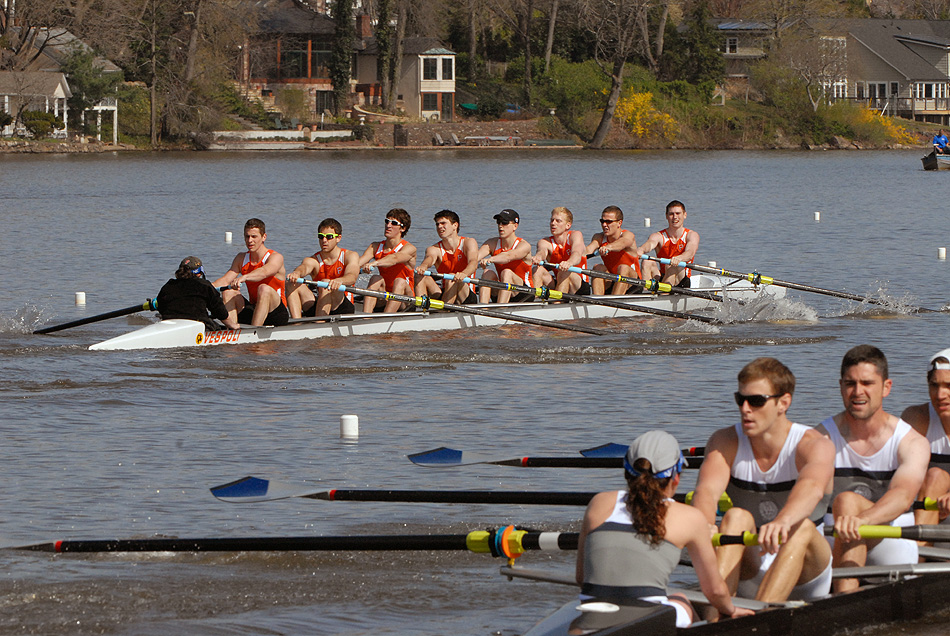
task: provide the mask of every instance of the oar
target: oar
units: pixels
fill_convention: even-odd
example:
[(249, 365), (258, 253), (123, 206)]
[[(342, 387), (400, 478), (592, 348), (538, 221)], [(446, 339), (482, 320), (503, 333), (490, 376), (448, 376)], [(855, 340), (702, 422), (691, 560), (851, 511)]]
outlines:
[[(552, 505), (585, 506), (598, 492), (542, 491), (489, 491), (431, 490), (321, 489), (249, 476), (220, 486), (212, 487), (211, 492), (217, 499), (230, 503), (254, 503), (279, 500), (289, 498), (306, 498), (329, 501), (369, 501), (423, 503), (458, 503), (473, 504)], [(693, 491), (683, 494), (675, 494), (674, 499), (682, 503), (691, 503)], [(720, 508), (724, 511), (733, 505), (724, 493), (720, 500)]]
[(605, 299), (567, 293), (542, 287), (535, 288), (526, 286), (469, 277), (459, 277), (454, 274), (443, 274), (427, 270), (422, 274), (436, 278), (443, 278), (503, 290), (528, 293), (543, 300), (561, 300), (605, 306), (634, 312), (645, 313), (687, 320), (691, 319), (710, 323), (721, 322), (712, 317), (702, 316), (621, 302)]
[(173, 539), (64, 540), (14, 547), (6, 549), (65, 553), (70, 552), (96, 553), (101, 552), (179, 552), (310, 551), (431, 551), (464, 550), (514, 558), (529, 550), (555, 551), (560, 550), (576, 550), (578, 538), (577, 532), (532, 532), (509, 526), (490, 531), (475, 531), (464, 534), (430, 535), (385, 535), (341, 536), (215, 538)]
[[(481, 454), (444, 447), (411, 454), (407, 456), (414, 464), (427, 467), (451, 467), (478, 464), (488, 464), (524, 467), (568, 468), (623, 468), (623, 454), (617, 455), (583, 457), (530, 457), (500, 458), (496, 455)], [(687, 466), (691, 468), (699, 467), (703, 457), (687, 457)]]
[[(652, 279), (647, 280), (643, 279), (631, 278), (626, 276), (571, 266), (568, 271), (597, 278), (634, 285), (642, 285), (644, 290), (650, 293), (671, 293), (701, 298), (712, 301), (723, 302), (723, 298), (719, 292), (713, 292), (694, 290), (687, 288), (673, 287), (667, 283), (663, 283)], [(557, 269), (558, 265), (542, 261), (541, 265), (551, 270)], [(743, 304), (745, 301), (737, 301)]]
[[(885, 301), (841, 291), (826, 289), (808, 285), (785, 281), (771, 277), (764, 276), (756, 272), (744, 274), (723, 269), (694, 264), (682, 264), (687, 267), (702, 272), (720, 275), (748, 281), (755, 285), (774, 285), (802, 291), (820, 294), (866, 303), (891, 307), (893, 305)], [(642, 258), (668, 265), (672, 264), (670, 259), (653, 257), (645, 255)], [(913, 307), (914, 311), (938, 313), (936, 310), (920, 307)]]
[[(585, 457), (625, 457), (629, 446), (613, 443), (608, 443), (595, 447), (581, 450), (579, 453)], [(705, 447), (689, 447), (691, 448), (681, 449), (684, 457), (702, 457), (705, 453)]]
[[(348, 291), (358, 295), (374, 297), (385, 300), (393, 300), (411, 304), (424, 310), (435, 309), (442, 309), (450, 311), (494, 318), (507, 321), (524, 323), (533, 325), (604, 336), (604, 330), (521, 316), (504, 312), (475, 308), (447, 303), (424, 296), (416, 297), (340, 285), (339, 290), (344, 292)], [(318, 287), (329, 288), (327, 281), (313, 281), (299, 278), (294, 282)]]
[(46, 334), (79, 326), (135, 313), (150, 310), (157, 310), (157, 302), (153, 299), (148, 299), (143, 303), (129, 307), (57, 325), (33, 331), (33, 334)]
[[(857, 530), (862, 539), (877, 539), (892, 538), (931, 542), (950, 541), (950, 527), (939, 525), (894, 526), (884, 525), (861, 525)], [(745, 532), (737, 535), (713, 534), (713, 546), (730, 545), (739, 545), (754, 546), (758, 545), (758, 534), (749, 532)], [(925, 508), (936, 503), (929, 498), (922, 503)], [(831, 527), (826, 529), (826, 534), (838, 536)]]

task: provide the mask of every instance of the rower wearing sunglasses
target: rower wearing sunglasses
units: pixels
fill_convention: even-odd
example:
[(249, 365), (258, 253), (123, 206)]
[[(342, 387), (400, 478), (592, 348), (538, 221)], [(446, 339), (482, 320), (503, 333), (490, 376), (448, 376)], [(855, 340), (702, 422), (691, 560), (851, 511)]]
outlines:
[[(505, 209), (493, 216), (498, 228), (498, 236), (487, 240), (480, 248), (478, 253), (479, 265), (484, 268), (483, 279), (493, 281), (499, 281), (510, 284), (533, 287), (531, 265), (531, 245), (525, 240), (515, 235), (520, 222), (520, 215), (514, 209)], [(533, 300), (534, 296), (526, 292), (519, 293), (512, 298), (512, 291), (496, 290), (483, 285), (479, 290), (479, 302), (488, 303), (493, 295), (498, 303), (517, 302), (526, 302)], [(490, 269), (491, 265), (495, 266), (495, 272)]]
[[(588, 254), (597, 253), (604, 262), (594, 265), (593, 270), (638, 279), (642, 278), (640, 262), (634, 233), (622, 227), (623, 221), (623, 212), (618, 206), (610, 205), (603, 210), (600, 220), (602, 232), (595, 234), (584, 252)], [(628, 293), (640, 293), (642, 286), (631, 291), (628, 283), (616, 281), (609, 287), (611, 295), (622, 295)], [(593, 278), (591, 282), (593, 295), (604, 295), (607, 289), (606, 280), (601, 278)]]
[(738, 375), (738, 390), (734, 395), (740, 414), (740, 423), (715, 431), (707, 443), (693, 502), (705, 515), (710, 524), (715, 524), (717, 504), (724, 491), (734, 504), (723, 516), (718, 531), (727, 535), (758, 531), (759, 547), (730, 545), (717, 548), (719, 571), (729, 585), (731, 593), (768, 602), (816, 599), (829, 593), (832, 581), (831, 550), (823, 535), (823, 517), (831, 498), (834, 469), (834, 444), (815, 429), (790, 421), (787, 416), (795, 388), (795, 377), (785, 365), (773, 358), (758, 358), (745, 366)]
[[(287, 276), (286, 294), (288, 309), (292, 318), (348, 314), (356, 313), (352, 293), (339, 291), (339, 286), (354, 286), (360, 273), (358, 254), (352, 250), (347, 250), (339, 246), (342, 235), (342, 224), (334, 218), (327, 218), (320, 222), (317, 235), (321, 251), (303, 259), (302, 263)], [(313, 281), (327, 281), (329, 288), (318, 288), (316, 297), (308, 285), (295, 283), (294, 281), (309, 275)]]
[[(374, 267), (379, 272), (371, 277), (367, 289), (381, 291), (408, 296), (414, 296), (414, 272), (417, 250), (415, 246), (404, 239), (411, 225), (411, 217), (405, 209), (395, 208), (389, 211), (385, 218), (385, 237), (383, 241), (373, 242), (365, 251), (358, 262), (363, 273), (370, 273)], [(363, 311), (371, 314), (375, 310), (377, 298), (364, 295), (363, 304)], [(393, 313), (405, 308), (403, 302), (391, 300), (385, 304), (384, 312)]]

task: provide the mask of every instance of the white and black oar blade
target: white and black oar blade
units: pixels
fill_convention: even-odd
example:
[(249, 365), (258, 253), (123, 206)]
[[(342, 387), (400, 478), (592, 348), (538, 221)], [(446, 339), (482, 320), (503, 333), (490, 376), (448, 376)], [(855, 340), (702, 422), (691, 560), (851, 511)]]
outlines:
[(312, 495), (316, 492), (314, 489), (294, 484), (280, 482), (250, 476), (219, 486), (210, 488), (211, 493), (220, 500), (232, 503), (252, 503)]

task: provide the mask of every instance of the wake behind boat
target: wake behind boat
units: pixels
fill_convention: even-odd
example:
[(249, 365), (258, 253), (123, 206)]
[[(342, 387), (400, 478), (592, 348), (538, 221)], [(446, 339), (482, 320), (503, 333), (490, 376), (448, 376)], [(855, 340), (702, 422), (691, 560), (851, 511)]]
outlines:
[[(122, 350), (208, 346), (224, 344), (246, 344), (288, 340), (301, 340), (335, 336), (373, 335), (422, 331), (452, 330), (476, 327), (516, 324), (516, 321), (481, 315), (446, 312), (411, 312), (392, 314), (357, 314), (296, 320), (283, 327), (251, 327), (211, 331), (201, 322), (180, 319), (164, 320), (123, 335), (90, 346), (90, 350)], [(634, 308), (642, 307), (681, 312), (696, 312), (717, 305), (717, 300), (672, 293), (667, 295), (638, 294), (634, 295), (593, 297), (622, 302), (631, 306), (631, 310), (585, 303), (534, 303), (475, 305), (470, 307), (490, 309), (494, 312), (509, 313), (514, 317), (535, 318), (551, 321), (570, 321), (584, 319), (621, 318), (643, 316)], [(763, 293), (774, 299), (785, 297), (785, 288), (773, 286), (755, 286), (746, 281), (705, 274), (694, 275), (692, 291), (708, 292), (722, 298), (750, 300)]]

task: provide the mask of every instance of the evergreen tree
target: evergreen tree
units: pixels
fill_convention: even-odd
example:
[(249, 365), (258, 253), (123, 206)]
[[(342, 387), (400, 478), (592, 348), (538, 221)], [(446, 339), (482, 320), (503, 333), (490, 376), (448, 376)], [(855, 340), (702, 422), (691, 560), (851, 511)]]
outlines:
[(106, 72), (94, 64), (95, 56), (91, 50), (84, 50), (76, 48), (62, 66), (62, 70), (67, 76), (72, 93), (68, 101), (71, 124), (74, 129), (78, 128), (79, 122), (83, 112), (95, 105), (108, 95), (115, 94), (116, 88), (123, 80), (123, 74), (119, 72)]
[(356, 37), (353, 0), (334, 0), (332, 15), (335, 22), (335, 28), (330, 59), (328, 64), (330, 79), (333, 86), (335, 115), (340, 116), (345, 111), (349, 94), (354, 42)]
[(680, 77), (696, 85), (705, 82), (717, 83), (725, 76), (725, 60), (719, 48), (721, 38), (717, 30), (711, 23), (712, 16), (707, 0), (699, 0), (695, 4), (688, 20), (688, 25), (683, 39), (686, 50), (684, 76)]

